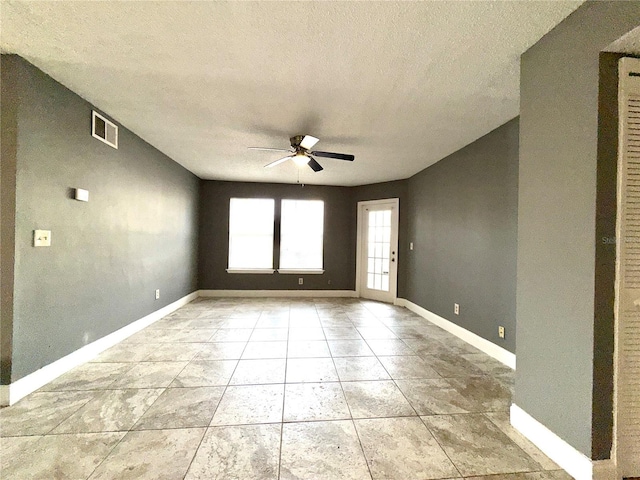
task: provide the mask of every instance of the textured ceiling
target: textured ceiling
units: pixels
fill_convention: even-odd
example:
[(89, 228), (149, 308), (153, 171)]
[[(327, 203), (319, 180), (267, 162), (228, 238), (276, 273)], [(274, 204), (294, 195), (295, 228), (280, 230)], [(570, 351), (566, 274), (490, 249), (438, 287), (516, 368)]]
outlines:
[[(1, 50), (21, 55), (203, 179), (295, 183), (299, 174), (301, 182), (330, 185), (355, 185), (406, 178), (464, 146), (519, 114), (519, 56), (582, 3), (582, 1), (398, 2), (82, 2), (15, 2), (1, 1)], [(316, 149), (355, 154), (355, 163), (318, 158), (326, 170), (315, 174), (306, 166), (300, 170), (290, 161), (269, 170), (262, 166), (280, 157), (277, 152), (248, 151), (248, 146), (288, 147), (288, 137), (300, 133), (320, 137)]]

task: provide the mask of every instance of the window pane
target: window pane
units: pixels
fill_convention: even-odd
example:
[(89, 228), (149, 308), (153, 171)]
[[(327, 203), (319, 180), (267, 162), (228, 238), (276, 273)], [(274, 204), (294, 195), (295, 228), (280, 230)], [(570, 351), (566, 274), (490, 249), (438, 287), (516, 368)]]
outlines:
[(312, 200), (282, 200), (280, 255), (280, 268), (287, 269), (323, 269), (323, 238), (324, 216), (324, 202)]
[(229, 230), (229, 268), (273, 268), (274, 199), (249, 199), (231, 198), (230, 203)]

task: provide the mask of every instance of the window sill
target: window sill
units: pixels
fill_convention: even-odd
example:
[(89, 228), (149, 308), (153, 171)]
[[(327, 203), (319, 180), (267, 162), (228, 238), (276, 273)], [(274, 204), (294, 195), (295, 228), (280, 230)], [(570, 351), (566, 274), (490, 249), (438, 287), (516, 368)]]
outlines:
[(325, 270), (321, 269), (278, 269), (278, 273), (281, 274), (323, 274)]
[(273, 269), (239, 269), (235, 268), (235, 269), (228, 268), (227, 270), (226, 268), (227, 273), (234, 274), (272, 274), (276, 271)]

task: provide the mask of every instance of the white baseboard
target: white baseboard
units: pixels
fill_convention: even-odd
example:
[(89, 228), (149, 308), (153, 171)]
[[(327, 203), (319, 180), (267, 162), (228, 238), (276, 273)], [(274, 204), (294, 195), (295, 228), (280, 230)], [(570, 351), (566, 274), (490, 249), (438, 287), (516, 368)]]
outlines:
[(228, 297), (262, 298), (267, 297), (275, 297), (279, 298), (284, 297), (307, 298), (354, 298), (357, 296), (355, 291), (351, 290), (199, 290), (199, 297), (209, 297), (213, 298)]
[(80, 365), (94, 358), (103, 351), (111, 347), (148, 326), (198, 297), (198, 292), (194, 292), (178, 300), (99, 339), (71, 353), (8, 385), (4, 385), (0, 391), (0, 405), (11, 405), (36, 390), (75, 367)]
[(594, 465), (589, 458), (566, 442), (515, 404), (511, 404), (510, 419), (512, 426), (525, 436), (552, 460), (573, 477), (577, 480), (593, 480), (594, 476)]
[(405, 307), (424, 318), (456, 336), (513, 369), (516, 369), (516, 355), (503, 348), (452, 322), (431, 312), (416, 304), (408, 300), (399, 297), (395, 302), (396, 305)]

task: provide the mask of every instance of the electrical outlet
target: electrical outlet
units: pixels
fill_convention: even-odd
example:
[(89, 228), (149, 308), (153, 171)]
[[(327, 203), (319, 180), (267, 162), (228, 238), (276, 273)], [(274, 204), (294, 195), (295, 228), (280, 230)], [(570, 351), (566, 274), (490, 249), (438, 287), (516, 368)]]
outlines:
[(410, 242), (410, 250), (414, 250), (414, 246), (413, 242)]
[(303, 285), (303, 278), (301, 277), (298, 278), (298, 283), (299, 285)]
[(505, 337), (505, 328), (504, 326), (500, 326), (499, 325), (498, 330), (499, 337), (504, 339)]
[(155, 299), (159, 299), (160, 297), (160, 291), (161, 290), (157, 289), (155, 291)]
[(454, 304), (454, 313), (455, 315), (459, 315), (459, 304), (455, 303)]

